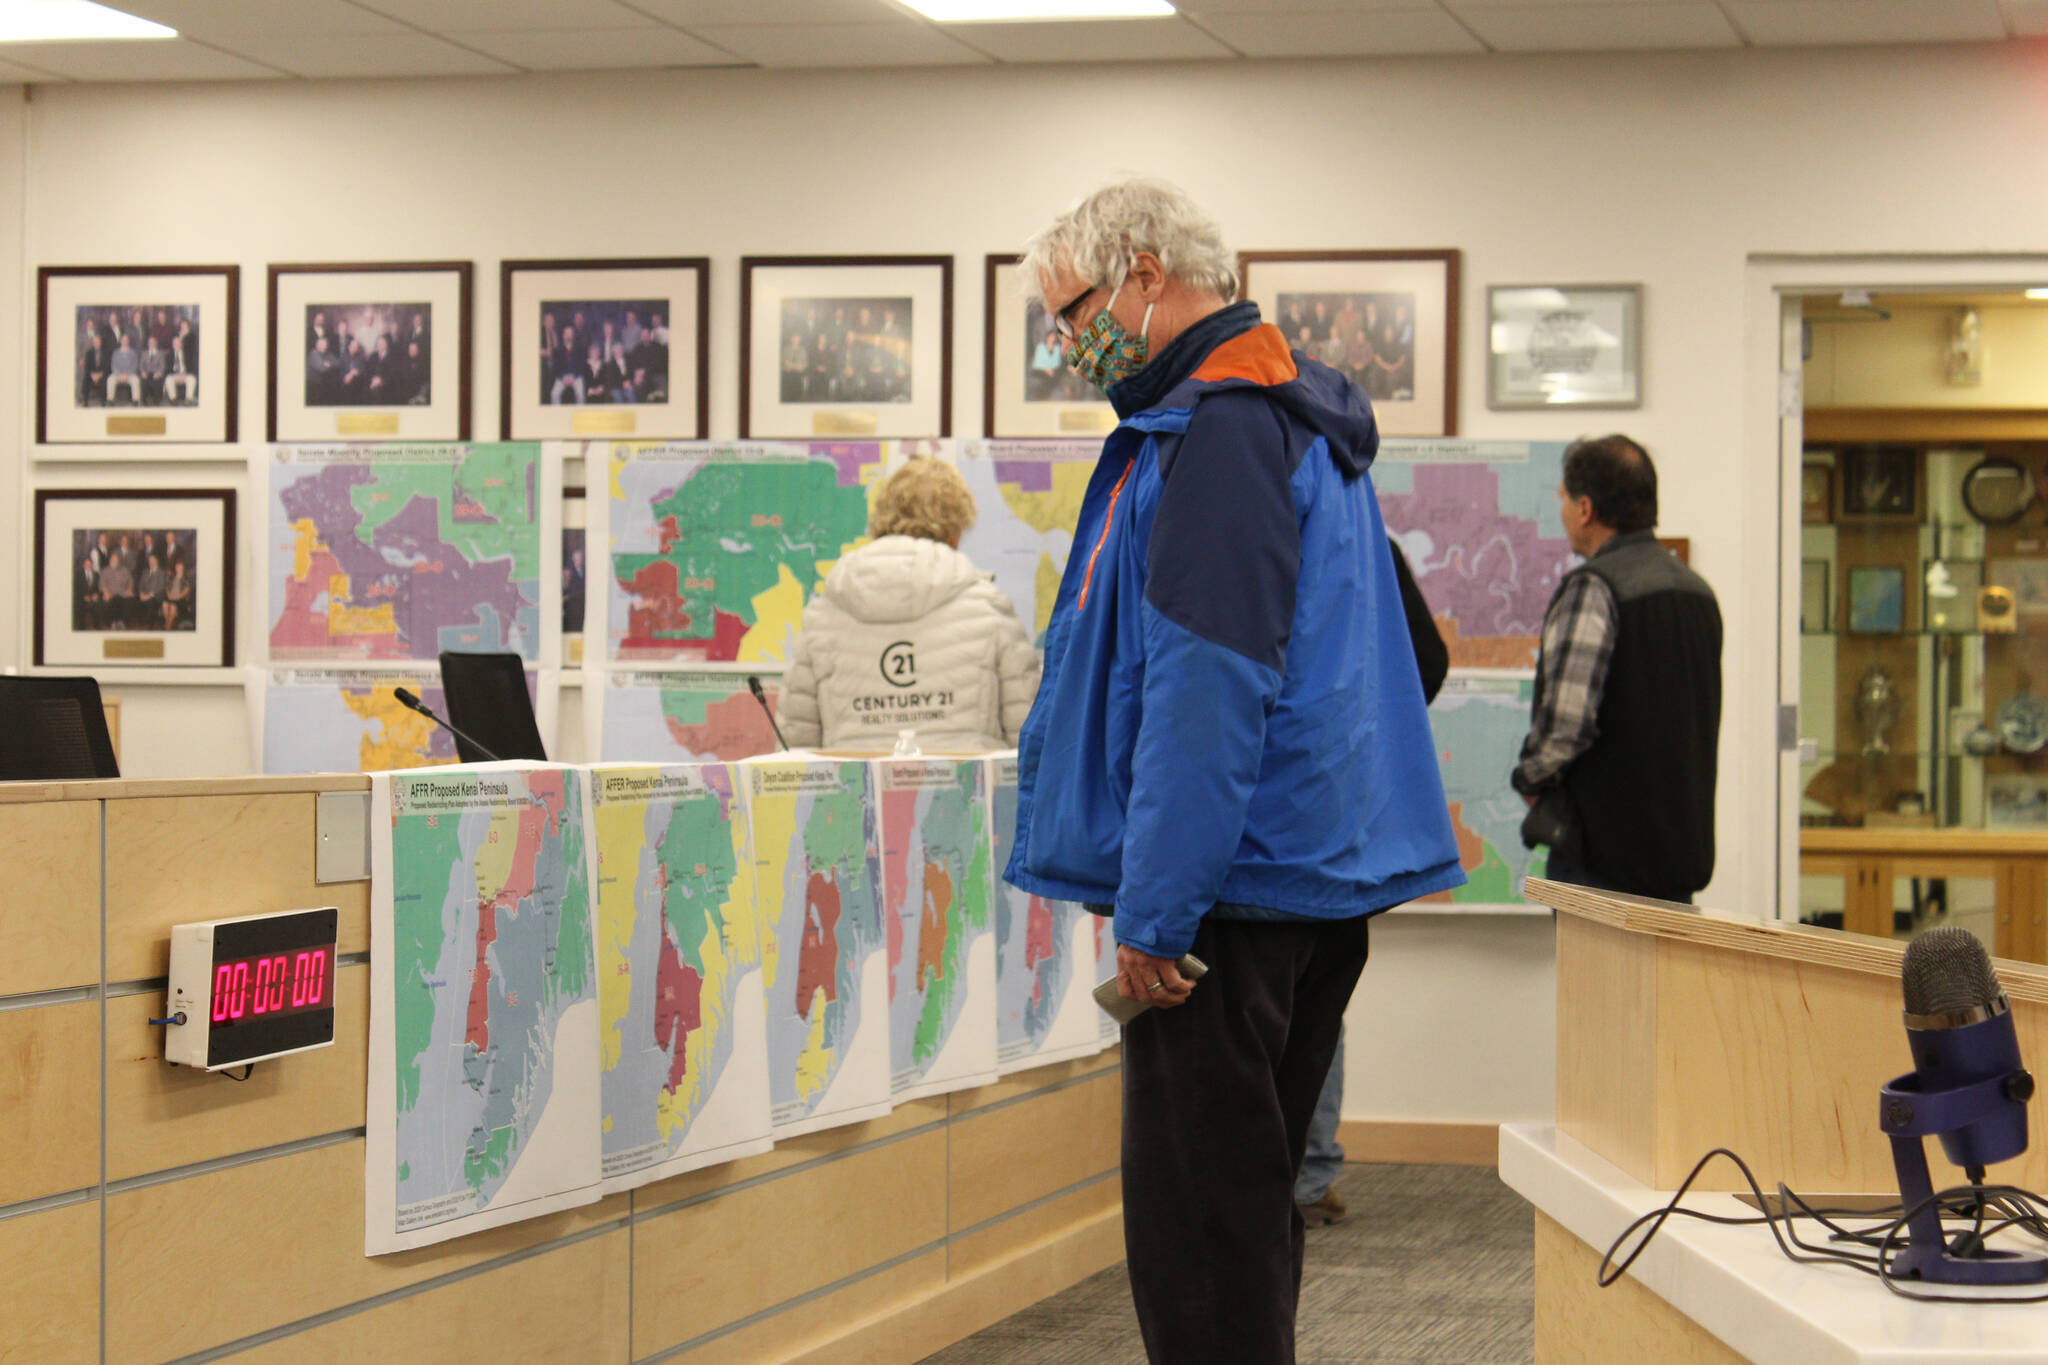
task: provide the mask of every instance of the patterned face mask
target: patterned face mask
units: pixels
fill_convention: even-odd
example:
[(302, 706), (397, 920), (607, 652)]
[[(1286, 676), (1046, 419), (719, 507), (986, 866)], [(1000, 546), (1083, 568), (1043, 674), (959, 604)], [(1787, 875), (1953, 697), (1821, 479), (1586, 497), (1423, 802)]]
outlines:
[(1066, 365), (1103, 392), (1138, 373), (1147, 363), (1150, 351), (1146, 338), (1154, 305), (1147, 303), (1139, 334), (1134, 335), (1126, 331), (1110, 312), (1121, 290), (1121, 282), (1103, 309), (1074, 339), (1066, 357)]

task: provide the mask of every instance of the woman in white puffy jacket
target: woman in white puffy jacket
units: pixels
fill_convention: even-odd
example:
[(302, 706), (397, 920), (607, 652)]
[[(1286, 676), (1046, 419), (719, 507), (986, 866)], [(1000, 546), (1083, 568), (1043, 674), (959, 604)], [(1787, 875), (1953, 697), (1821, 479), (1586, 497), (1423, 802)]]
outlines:
[(973, 495), (957, 471), (944, 461), (913, 457), (877, 491), (870, 516), (871, 543), (844, 555), (807, 606), (784, 684), (781, 719), (789, 745), (888, 752), (906, 729), (925, 752), (1013, 748), (1039, 685), (1040, 659), (1011, 602), (956, 546), (977, 515)]

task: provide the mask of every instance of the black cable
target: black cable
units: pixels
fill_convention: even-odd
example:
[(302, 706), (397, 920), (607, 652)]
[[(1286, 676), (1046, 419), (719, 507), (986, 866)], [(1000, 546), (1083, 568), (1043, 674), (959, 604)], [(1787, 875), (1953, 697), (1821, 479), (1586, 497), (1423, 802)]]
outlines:
[(230, 1080), (238, 1082), (246, 1082), (253, 1073), (255, 1062), (246, 1064), (243, 1074), (235, 1077), (230, 1071), (222, 1070), (220, 1074)]

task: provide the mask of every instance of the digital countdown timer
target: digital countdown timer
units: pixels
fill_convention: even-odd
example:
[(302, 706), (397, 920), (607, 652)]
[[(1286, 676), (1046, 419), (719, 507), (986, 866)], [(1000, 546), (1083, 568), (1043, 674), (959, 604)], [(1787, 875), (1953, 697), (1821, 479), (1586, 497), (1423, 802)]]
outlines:
[(166, 1026), (165, 1060), (208, 1070), (239, 1066), (333, 1043), (338, 909), (329, 908), (283, 912), (173, 926), (167, 1016), (185, 1021)]

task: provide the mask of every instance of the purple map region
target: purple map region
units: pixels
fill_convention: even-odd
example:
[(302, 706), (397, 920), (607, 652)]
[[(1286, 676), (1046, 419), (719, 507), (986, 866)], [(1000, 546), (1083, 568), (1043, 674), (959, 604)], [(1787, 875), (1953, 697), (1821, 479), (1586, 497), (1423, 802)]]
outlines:
[(1433, 615), (1444, 625), (1453, 667), (1533, 667), (1545, 608), (1573, 556), (1564, 537), (1544, 538), (1535, 520), (1502, 510), (1498, 472), (1482, 463), (1415, 466), (1412, 492), (1381, 494), (1382, 512), (1390, 535), (1399, 540)]
[(992, 463), (997, 484), (1014, 483), (1021, 492), (1049, 492), (1052, 487), (1052, 462), (1043, 460), (1013, 461), (1009, 460), (997, 460)]
[(814, 442), (809, 446), (812, 456), (830, 459), (838, 469), (839, 483), (842, 487), (857, 487), (861, 481), (861, 472), (864, 467), (878, 465), (883, 458), (880, 446), (875, 443), (826, 443)]

